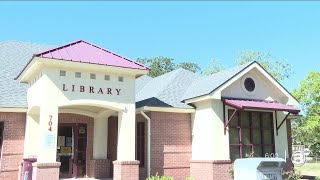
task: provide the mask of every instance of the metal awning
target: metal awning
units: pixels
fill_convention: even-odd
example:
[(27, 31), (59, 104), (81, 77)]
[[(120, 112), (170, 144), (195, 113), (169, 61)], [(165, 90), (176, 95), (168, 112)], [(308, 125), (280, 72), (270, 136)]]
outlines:
[[(224, 132), (226, 132), (226, 128), (229, 124), (232, 118), (238, 110), (242, 111), (244, 110), (251, 109), (270, 110), (275, 111), (276, 123), (276, 133), (278, 136), (278, 131), (282, 125), (286, 120), (290, 113), (295, 114), (299, 114), (300, 110), (291, 106), (277, 102), (273, 101), (255, 100), (250, 100), (232, 99), (225, 99), (223, 100), (224, 104), (223, 108), (225, 109), (225, 105), (231, 106), (232, 107), (236, 109), (227, 121), (225, 121)], [(279, 126), (278, 124), (277, 117), (277, 111), (285, 111), (289, 113), (285, 116), (285, 117), (281, 122)]]
[(273, 101), (267, 101), (249, 100), (241, 100), (229, 99), (225, 99), (224, 102), (227, 105), (235, 108), (239, 110), (252, 109), (272, 110), (279, 111), (285, 111), (293, 114), (297, 114), (301, 111), (300, 110), (291, 106)]

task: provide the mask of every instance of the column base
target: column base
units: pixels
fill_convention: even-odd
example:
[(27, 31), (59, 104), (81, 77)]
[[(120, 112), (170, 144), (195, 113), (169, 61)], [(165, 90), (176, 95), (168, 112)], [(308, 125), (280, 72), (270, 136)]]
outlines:
[(140, 162), (136, 160), (137, 161), (113, 161), (114, 167), (114, 180), (139, 180), (139, 166)]
[(228, 172), (229, 166), (233, 165), (232, 164), (230, 160), (193, 160), (191, 161), (190, 162), (190, 176), (198, 180), (211, 180), (215, 179), (224, 180), (232, 180), (232, 178), (229, 174)]
[(100, 178), (109, 178), (111, 177), (110, 172), (111, 161), (108, 159), (95, 159), (90, 161), (90, 164), (88, 168), (89, 168), (89, 173), (90, 171), (89, 177)]
[(32, 180), (59, 180), (59, 169), (61, 164), (60, 162), (48, 163), (39, 163), (37, 162), (32, 164), (33, 167)]

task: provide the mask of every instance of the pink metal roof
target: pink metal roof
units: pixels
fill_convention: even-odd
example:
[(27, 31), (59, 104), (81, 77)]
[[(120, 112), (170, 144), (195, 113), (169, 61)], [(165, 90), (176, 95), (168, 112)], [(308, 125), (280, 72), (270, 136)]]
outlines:
[(300, 111), (300, 110), (291, 106), (287, 105), (272, 101), (266, 101), (248, 100), (239, 100), (229, 99), (225, 99), (224, 102), (225, 104), (241, 110), (248, 109), (264, 109), (269, 110), (286, 111), (295, 114), (299, 113)]
[(79, 62), (86, 63), (103, 65), (121, 67), (134, 69), (149, 70), (150, 68), (144, 65), (134, 61), (121, 56), (117, 54), (107, 50), (99, 47), (83, 40), (78, 41), (74, 42), (61, 46), (54, 48), (38, 53), (34, 54), (35, 57), (40, 57), (54, 59), (69, 61)]

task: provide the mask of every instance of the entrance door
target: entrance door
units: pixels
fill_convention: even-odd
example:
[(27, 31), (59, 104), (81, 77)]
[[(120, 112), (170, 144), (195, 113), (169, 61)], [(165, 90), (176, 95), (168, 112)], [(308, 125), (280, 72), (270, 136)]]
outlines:
[(58, 132), (57, 145), (57, 161), (61, 162), (60, 171), (60, 178), (83, 177), (85, 176), (86, 172), (86, 157), (87, 135), (87, 131), (86, 124), (59, 124)]

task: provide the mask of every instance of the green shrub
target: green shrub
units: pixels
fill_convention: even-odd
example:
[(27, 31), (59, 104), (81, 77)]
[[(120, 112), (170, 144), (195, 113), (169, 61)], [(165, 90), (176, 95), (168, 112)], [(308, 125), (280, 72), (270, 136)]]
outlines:
[(292, 171), (294, 170), (286, 172), (285, 173), (284, 171), (282, 175), (284, 180), (298, 180), (302, 177), (301, 176), (300, 172), (296, 171)]
[(315, 180), (320, 180), (320, 176), (316, 176), (318, 177), (315, 177)]
[(234, 168), (232, 163), (231, 166), (230, 164), (227, 171), (229, 175), (233, 180), (234, 178)]
[(173, 177), (165, 176), (159, 176), (157, 172), (155, 176), (153, 176), (147, 177), (146, 180), (174, 180)]

